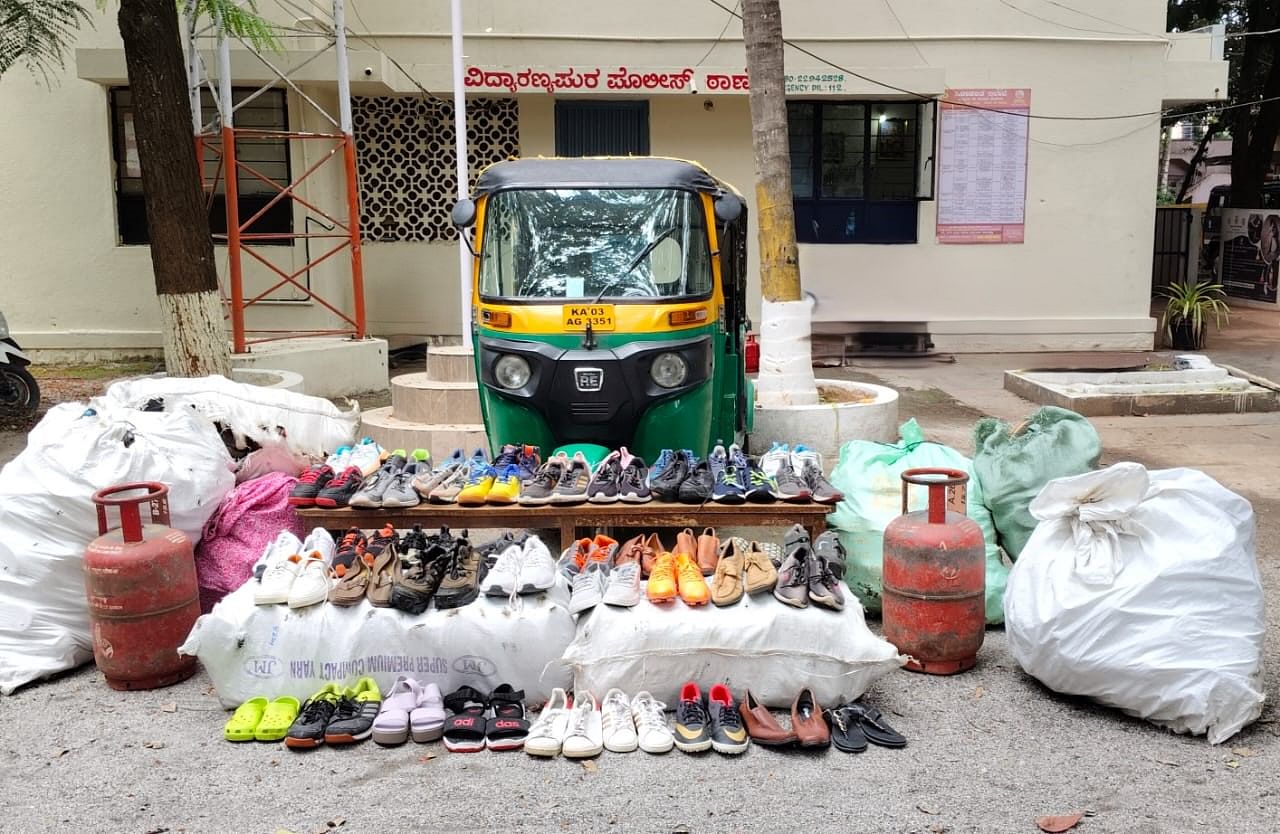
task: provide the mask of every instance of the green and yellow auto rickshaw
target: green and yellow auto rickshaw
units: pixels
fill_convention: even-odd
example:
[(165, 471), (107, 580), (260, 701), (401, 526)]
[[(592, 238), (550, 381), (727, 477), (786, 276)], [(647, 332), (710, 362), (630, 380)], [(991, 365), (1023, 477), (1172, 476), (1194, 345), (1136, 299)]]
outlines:
[(537, 158), (498, 162), (480, 173), (473, 200), (460, 200), (453, 217), (459, 227), (474, 226), (473, 337), (482, 410), (490, 443), (495, 450), (508, 443), (536, 444), (547, 450), (568, 444), (597, 444), (612, 449), (624, 445), (652, 462), (661, 448), (688, 448), (703, 455), (714, 442), (741, 442), (750, 428), (754, 390), (745, 374), (744, 345), (748, 325), (745, 302), (747, 217), (742, 195), (695, 163), (667, 158)]

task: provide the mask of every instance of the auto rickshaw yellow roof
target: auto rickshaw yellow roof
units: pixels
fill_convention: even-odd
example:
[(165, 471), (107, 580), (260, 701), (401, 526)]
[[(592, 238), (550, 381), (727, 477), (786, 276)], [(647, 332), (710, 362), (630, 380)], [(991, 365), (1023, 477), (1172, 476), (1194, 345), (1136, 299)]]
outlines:
[(537, 157), (516, 159), (494, 163), (480, 172), (474, 191), (477, 197), (508, 189), (560, 188), (677, 188), (716, 194), (728, 193), (739, 194), (734, 187), (716, 178), (697, 162), (665, 157)]

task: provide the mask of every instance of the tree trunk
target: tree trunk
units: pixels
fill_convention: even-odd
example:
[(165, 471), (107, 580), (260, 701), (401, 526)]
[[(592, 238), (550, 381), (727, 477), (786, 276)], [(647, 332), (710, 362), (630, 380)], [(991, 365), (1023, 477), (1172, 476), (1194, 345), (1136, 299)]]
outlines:
[(124, 46), (130, 88), (156, 289), (160, 302), (167, 372), (176, 376), (230, 375), (230, 363), (207, 213), (193, 141), (187, 85), (176, 6), (173, 0), (121, 0), (118, 23)]
[(1198, 167), (1205, 157), (1207, 150), (1219, 128), (1218, 122), (1211, 122), (1206, 127), (1205, 132), (1196, 150), (1188, 164), (1187, 171), (1174, 202), (1179, 205), (1184, 202), (1196, 182), (1195, 177)]
[(812, 368), (810, 304), (802, 293), (795, 230), (784, 72), (784, 48), (779, 0), (744, 0), (742, 7), (743, 30), (750, 90), (753, 148), (757, 172), (756, 194), (762, 304), (760, 377), (757, 386), (757, 400), (766, 407), (817, 403), (817, 392)]
[[(1243, 208), (1262, 208), (1264, 182), (1271, 167), (1276, 139), (1280, 132), (1280, 100), (1258, 105), (1256, 117), (1248, 107), (1238, 109), (1233, 131), (1230, 206)], [(1241, 89), (1237, 96), (1241, 102), (1280, 96), (1280, 37), (1273, 35), (1246, 38), (1240, 71)], [(1275, 28), (1280, 18), (1271, 0), (1250, 0), (1247, 7), (1247, 29), (1254, 31), (1265, 31)]]

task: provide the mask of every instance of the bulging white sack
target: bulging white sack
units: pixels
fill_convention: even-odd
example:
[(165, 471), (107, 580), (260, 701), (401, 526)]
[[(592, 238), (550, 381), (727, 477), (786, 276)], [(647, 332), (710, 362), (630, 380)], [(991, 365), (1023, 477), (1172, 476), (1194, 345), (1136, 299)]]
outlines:
[(906, 660), (894, 647), (868, 630), (861, 605), (850, 594), (842, 613), (815, 607), (794, 609), (765, 594), (720, 609), (709, 605), (692, 608), (679, 603), (661, 608), (643, 599), (633, 608), (597, 606), (579, 622), (578, 635), (565, 653), (565, 661), (573, 667), (575, 688), (591, 690), (600, 698), (613, 686), (631, 694), (645, 689), (674, 709), (682, 683), (692, 680), (706, 685), (723, 681), (739, 694), (748, 687), (759, 701), (772, 708), (789, 708), (802, 687), (810, 687), (820, 704), (827, 706), (860, 697), (874, 681), (903, 665)]
[(222, 706), (233, 708), (253, 696), (307, 698), (327, 684), (353, 685), (360, 676), (371, 676), (385, 693), (401, 674), (438, 685), (444, 694), (467, 684), (487, 693), (502, 683), (511, 683), (532, 705), (547, 700), (553, 687), (568, 687), (572, 675), (559, 659), (574, 636), (574, 621), (567, 609), (569, 590), (563, 578), (546, 594), (523, 597), (513, 607), (506, 598), (483, 597), (461, 608), (413, 615), (391, 608), (377, 608), (365, 601), (351, 608), (324, 604), (294, 610), (284, 605), (257, 606), (252, 599), (256, 582), (252, 579), (200, 618), (179, 652), (197, 656), (212, 679)]
[[(96, 510), (90, 499), (95, 490), (126, 482), (157, 481), (167, 484), (171, 524), (197, 543), (205, 522), (234, 484), (230, 457), (212, 424), (188, 411), (169, 414), (134, 411), (97, 399), (88, 410), (83, 403), (65, 403), (52, 408), (29, 435), (27, 448), (0, 471), (0, 693), (6, 694), (31, 681), (91, 661), (92, 647), (82, 570), (84, 549), (98, 534)], [(117, 511), (110, 510), (109, 524), (119, 526)]]
[(1039, 523), (1010, 574), (1005, 599), (1006, 629), (1014, 658), (1027, 672), (1057, 692), (1086, 696), (1180, 733), (1207, 734), (1212, 744), (1222, 743), (1260, 716), (1262, 708), (1261, 663), (1265, 625), (1263, 595), (1255, 557), (1254, 515), (1248, 502), (1199, 471), (1182, 468), (1150, 472), (1137, 463), (1119, 463), (1107, 469), (1049, 482), (1029, 506)]

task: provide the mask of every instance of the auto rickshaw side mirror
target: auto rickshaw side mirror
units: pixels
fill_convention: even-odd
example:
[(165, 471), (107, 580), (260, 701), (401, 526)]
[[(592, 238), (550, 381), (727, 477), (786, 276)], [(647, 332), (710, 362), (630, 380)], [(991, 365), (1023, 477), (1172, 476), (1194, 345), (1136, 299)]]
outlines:
[(742, 198), (735, 194), (727, 193), (718, 196), (714, 202), (714, 212), (717, 219), (723, 223), (732, 223), (741, 217), (743, 209), (743, 203)]
[(455, 203), (451, 213), (451, 218), (454, 225), (461, 229), (469, 227), (475, 222), (477, 211), (476, 202), (469, 198), (462, 198)]

